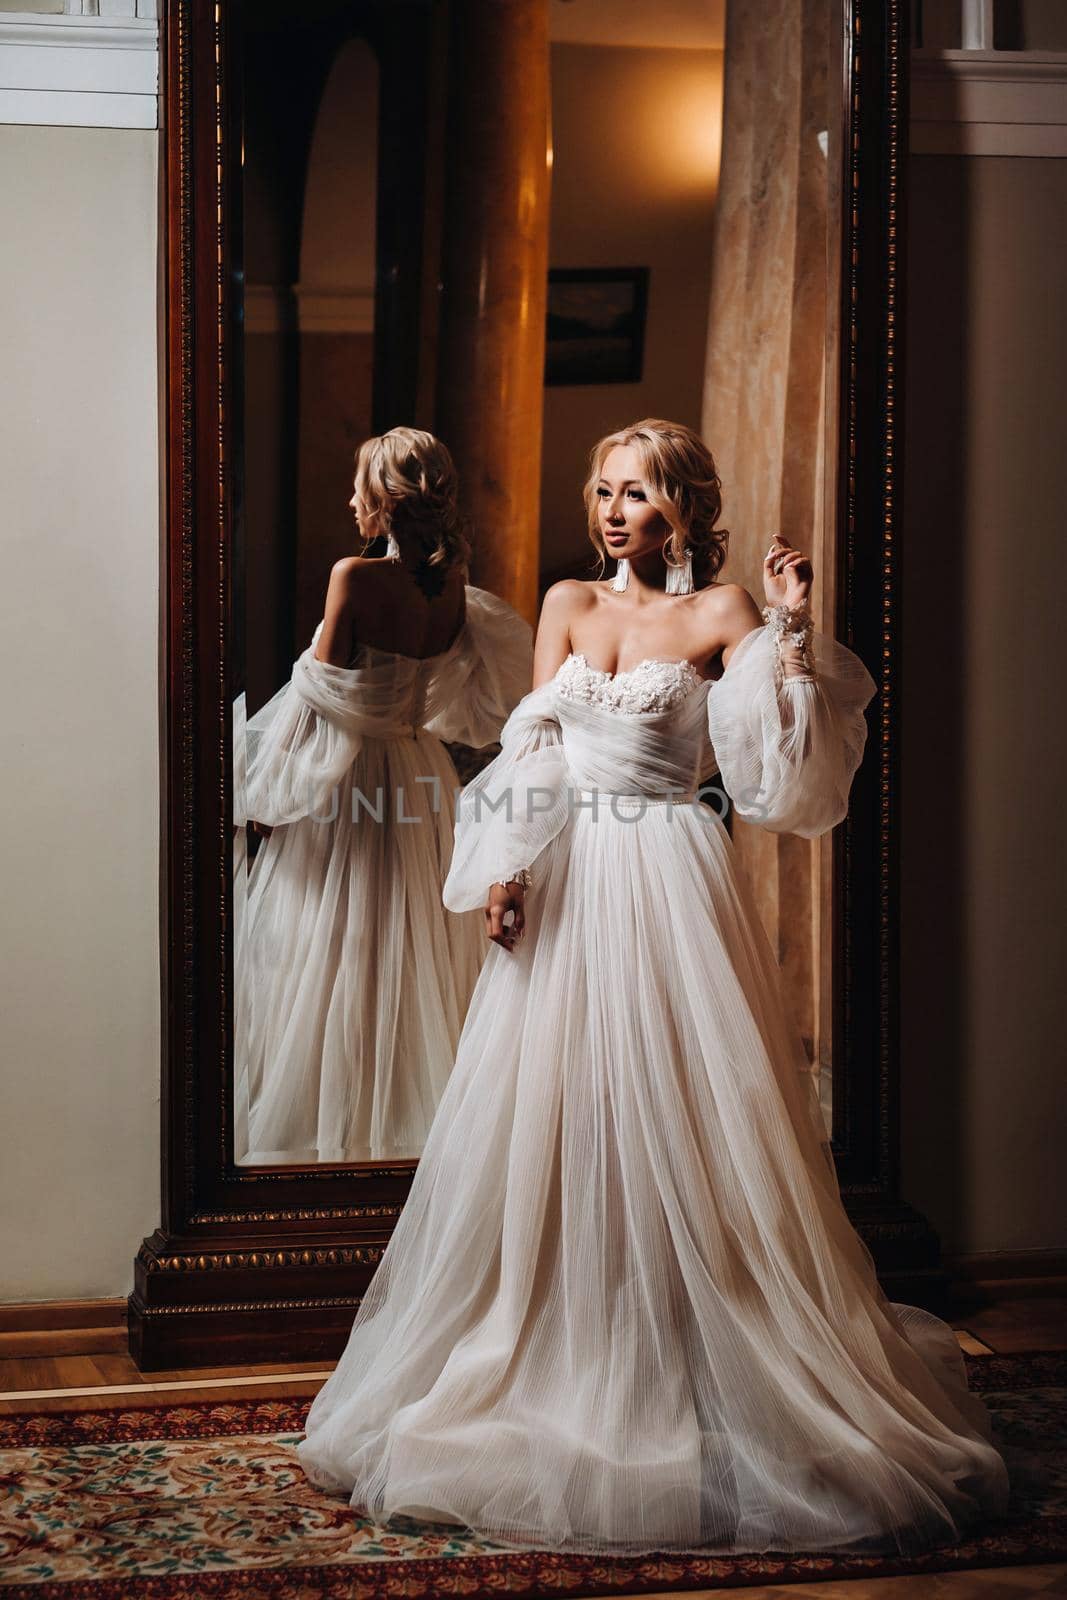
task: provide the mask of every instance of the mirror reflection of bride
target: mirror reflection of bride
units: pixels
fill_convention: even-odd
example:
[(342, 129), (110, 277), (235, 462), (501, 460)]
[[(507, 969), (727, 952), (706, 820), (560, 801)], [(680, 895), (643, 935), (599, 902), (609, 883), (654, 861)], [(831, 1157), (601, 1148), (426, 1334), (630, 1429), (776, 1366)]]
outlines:
[(389, 554), (343, 558), (332, 570), (323, 619), (282, 690), (244, 725), (243, 762), (235, 762), (238, 822), (249, 820), (260, 837), (239, 910), (235, 943), (237, 1127), (247, 1131), (237, 1158), (249, 1161), (344, 1161), (418, 1156), (454, 1059), (466, 1006), (485, 952), (481, 917), (445, 911), (440, 894), (451, 859), (457, 774), (442, 740), (479, 747), (492, 743), (531, 681), (531, 628), (508, 604), (465, 581), (470, 547), (458, 514), (456, 473), (446, 448), (428, 433), (402, 427), (364, 443), (358, 454), (352, 505), (365, 544), (385, 536)]
[[(739, 813), (771, 830), (818, 836), (842, 820), (866, 736), (864, 709), (876, 687), (860, 659), (811, 625), (809, 558), (777, 539), (764, 564), (765, 611), (742, 586), (717, 582), (726, 551), (715, 462), (690, 429), (651, 419), (600, 442), (587, 489), (591, 541), (620, 562), (616, 579), (558, 584), (546, 597), (537, 637), (535, 683), (503, 728), (501, 754), (463, 790), (445, 902), (456, 910), (487, 908), (494, 942), (475, 988), (456, 1060), (407, 1201), (336, 1369), (313, 1403), (298, 1453), (309, 1476), (381, 1520), (397, 1514), (455, 1523), (541, 1548), (610, 1552), (672, 1549), (914, 1551), (948, 1541), (1005, 1506), (1008, 1477), (950, 1327), (925, 1310), (889, 1302), (842, 1205), (812, 1077), (748, 883), (717, 812), (694, 799), (700, 779), (715, 766)], [(514, 934), (501, 924), (510, 910), (526, 925)]]

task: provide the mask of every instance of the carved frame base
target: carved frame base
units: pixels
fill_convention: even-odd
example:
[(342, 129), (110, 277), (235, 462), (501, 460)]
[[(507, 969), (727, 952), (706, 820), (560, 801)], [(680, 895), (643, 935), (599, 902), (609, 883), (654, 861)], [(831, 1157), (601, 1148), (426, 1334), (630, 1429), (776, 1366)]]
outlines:
[[(129, 1302), (129, 1338), (132, 1357), (143, 1371), (271, 1362), (334, 1361), (343, 1350), (360, 1302), (389, 1239), (385, 1228), (354, 1243), (352, 1235), (308, 1234), (303, 1240), (277, 1231), (254, 1241), (243, 1235), (213, 1239), (209, 1247), (194, 1237), (169, 1237), (159, 1230), (144, 1242), (135, 1262), (135, 1287)], [(941, 1265), (940, 1241), (925, 1219), (906, 1203), (880, 1194), (844, 1195), (850, 1217), (874, 1258), (880, 1281), (889, 1298), (937, 1312), (946, 1308), (949, 1281)]]
[(144, 1371), (274, 1361), (281, 1363), (336, 1359), (343, 1347), (359, 1304), (385, 1248), (388, 1234), (356, 1243), (349, 1237), (314, 1235), (302, 1242), (280, 1232), (252, 1242), (246, 1235), (213, 1240), (209, 1249), (192, 1237), (169, 1238), (159, 1230), (143, 1243), (135, 1262), (135, 1286), (129, 1301), (129, 1347), (135, 1363)]

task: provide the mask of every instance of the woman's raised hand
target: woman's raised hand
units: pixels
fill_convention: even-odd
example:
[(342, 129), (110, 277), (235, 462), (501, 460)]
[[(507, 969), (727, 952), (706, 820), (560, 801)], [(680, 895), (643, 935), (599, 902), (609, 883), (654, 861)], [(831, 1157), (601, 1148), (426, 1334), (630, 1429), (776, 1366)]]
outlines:
[(763, 562), (763, 580), (766, 599), (769, 605), (785, 604), (795, 608), (808, 600), (813, 580), (813, 569), (809, 558), (787, 542), (782, 534), (776, 534), (772, 545)]
[[(522, 883), (512, 879), (507, 885), (495, 884), (491, 886), (487, 903), (484, 911), (487, 937), (508, 951), (512, 950), (517, 939), (523, 936), (525, 928), (524, 905), (525, 890)], [(513, 912), (513, 920), (506, 926), (503, 919), (509, 911)]]

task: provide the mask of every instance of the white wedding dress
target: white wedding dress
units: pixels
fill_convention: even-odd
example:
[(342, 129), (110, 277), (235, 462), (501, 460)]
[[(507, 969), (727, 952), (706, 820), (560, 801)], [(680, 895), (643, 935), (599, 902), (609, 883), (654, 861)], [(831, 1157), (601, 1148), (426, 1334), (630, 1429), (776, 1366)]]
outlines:
[(876, 687), (857, 656), (824, 635), (813, 638), (817, 680), (781, 682), (770, 624), (746, 636), (718, 682), (703, 681), (687, 662), (651, 660), (612, 677), (574, 654), (510, 716), (498, 758), (463, 791), (445, 903), (458, 911), (482, 904), (490, 881), (530, 868), (526, 933), (511, 953), (494, 944), (480, 973), (451, 1074), (406, 1203), (336, 1370), (312, 1404), (299, 1456), (310, 1478), (383, 1519), (394, 1514), (469, 1525), (482, 1534), (542, 1548), (608, 1553), (711, 1548), (721, 1551), (922, 1550), (1006, 1509), (1007, 1475), (983, 1402), (970, 1393), (953, 1330), (925, 1310), (888, 1302), (842, 1205), (805, 1051), (784, 1006), (777, 966), (725, 827), (710, 806), (684, 800), (716, 765), (739, 813), (774, 829), (815, 836), (841, 820), (866, 737), (863, 709)]
[(343, 1161), (418, 1157), (454, 1061), (466, 1008), (487, 948), (481, 915), (446, 912), (440, 896), (452, 853), (457, 774), (442, 740), (479, 747), (496, 742), (509, 713), (530, 688), (533, 630), (511, 607), (489, 592), (467, 584), (465, 621), (448, 650), (421, 660), (361, 644), (346, 669), (318, 661), (313, 653), (321, 625), (281, 691), (245, 724), (243, 696), (235, 707), (235, 821), (251, 818), (272, 827), (244, 881), (240, 828), (235, 879), (235, 1113), (238, 1159), (260, 1162)]

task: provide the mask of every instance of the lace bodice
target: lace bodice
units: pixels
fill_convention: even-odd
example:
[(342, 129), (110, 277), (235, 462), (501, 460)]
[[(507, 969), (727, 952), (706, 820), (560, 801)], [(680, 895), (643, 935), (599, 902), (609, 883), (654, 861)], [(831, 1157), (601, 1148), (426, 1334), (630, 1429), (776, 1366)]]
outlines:
[(582, 652), (569, 654), (559, 669), (554, 680), (558, 693), (565, 698), (627, 713), (652, 713), (673, 710), (704, 680), (690, 662), (650, 658), (623, 672), (612, 673), (592, 666)]
[(586, 803), (589, 793), (659, 800), (688, 798), (716, 771), (738, 817), (768, 829), (814, 839), (844, 818), (852, 779), (863, 753), (867, 730), (864, 710), (877, 688), (860, 659), (830, 636), (813, 634), (814, 673), (778, 684), (778, 641), (767, 624), (740, 639), (720, 679), (704, 679), (690, 661), (651, 658), (617, 674), (592, 666), (581, 652), (569, 653), (554, 676), (523, 697), (500, 732), (501, 752), (464, 787), (457, 809), (453, 856), (443, 896), (446, 907), (459, 912), (484, 907), (488, 886), (529, 870), (536, 893), (541, 855), (556, 838), (585, 825), (594, 814)]

